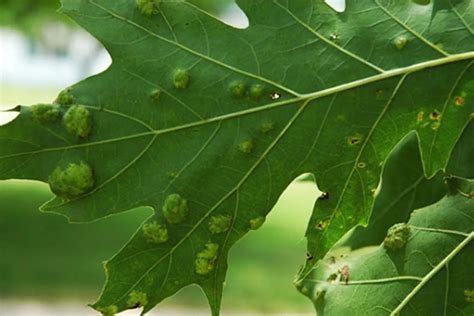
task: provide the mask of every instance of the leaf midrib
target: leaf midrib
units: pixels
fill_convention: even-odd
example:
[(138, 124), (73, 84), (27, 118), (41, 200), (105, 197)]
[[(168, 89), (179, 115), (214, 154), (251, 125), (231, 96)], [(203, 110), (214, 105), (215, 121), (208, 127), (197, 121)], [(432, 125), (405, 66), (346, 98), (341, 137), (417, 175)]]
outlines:
[[(312, 101), (330, 95), (342, 92), (394, 77), (406, 74), (410, 74), (427, 69), (462, 61), (474, 59), (474, 52), (467, 52), (412, 65), (410, 66), (396, 69), (380, 74), (347, 83), (319, 91), (301, 95), (291, 99), (267, 104), (258, 107), (230, 113), (199, 121), (189, 123), (165, 129), (152, 129), (151, 131), (133, 134), (126, 136), (107, 139), (98, 141), (67, 146), (48, 148), (32, 151), (0, 156), (0, 160), (19, 156), (37, 154), (45, 152), (58, 151), (99, 145), (128, 140), (157, 134), (160, 135), (179, 131), (216, 122), (222, 121), (255, 113), (261, 112), (304, 101)], [(106, 110), (100, 107), (92, 106), (88, 106), (88, 108), (99, 111), (103, 111), (124, 117), (146, 126), (147, 124), (139, 119), (117, 111)], [(152, 128), (147, 125), (147, 129)]]

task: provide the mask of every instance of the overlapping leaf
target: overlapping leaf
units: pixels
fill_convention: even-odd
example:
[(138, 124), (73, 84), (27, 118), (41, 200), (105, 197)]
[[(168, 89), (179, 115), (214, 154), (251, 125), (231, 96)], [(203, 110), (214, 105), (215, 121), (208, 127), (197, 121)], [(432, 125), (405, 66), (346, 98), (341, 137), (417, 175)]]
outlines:
[[(474, 278), (469, 271), (474, 259), (474, 216), (473, 181), (450, 176), (446, 183), (442, 174), (430, 180), (424, 177), (416, 137), (410, 135), (391, 154), (384, 168), (381, 191), (377, 197), (371, 219), (367, 228), (360, 227), (350, 232), (333, 247), (324, 259), (318, 262), (310, 273), (297, 283), (299, 289), (313, 301), (319, 315), (400, 315), (415, 315), (421, 313), (430, 313), (434, 315), (470, 315), (474, 310), (473, 290)], [(469, 125), (451, 158), (448, 173), (468, 175), (473, 172), (472, 137), (474, 124)], [(390, 238), (387, 232), (391, 226), (407, 222), (408, 236), (401, 248), (393, 248), (386, 240)], [(471, 162), (460, 169), (456, 167), (462, 160)], [(348, 274), (348, 280), (341, 280), (344, 267)]]
[[(474, 12), (471, 2), (466, 0), (433, 13), (432, 7), (409, 2), (369, 0), (348, 2), (344, 13), (336, 13), (321, 0), (238, 0), (251, 25), (243, 31), (229, 27), (191, 4), (180, 1), (164, 1), (150, 15), (142, 14), (133, 0), (63, 0), (63, 11), (103, 43), (113, 58), (113, 64), (106, 72), (79, 83), (62, 95), (60, 113), (67, 111), (71, 103), (84, 105), (91, 114), (92, 130), (85, 138), (72, 136), (60, 122), (50, 123), (38, 121), (28, 108), (22, 107), (19, 119), (0, 129), (0, 179), (23, 178), (47, 181), (58, 167), (84, 162), (93, 169), (94, 187), (82, 196), (71, 199), (56, 198), (44, 205), (42, 210), (63, 214), (76, 222), (90, 221), (140, 206), (151, 206), (156, 212), (121, 251), (107, 263), (108, 280), (101, 297), (94, 307), (107, 314), (142, 305), (145, 312), (186, 285), (196, 282), (205, 290), (214, 314), (218, 314), (229, 248), (268, 213), (283, 189), (297, 176), (307, 171), (315, 174), (319, 187), (329, 193), (323, 203), (318, 203), (307, 231), (309, 250), (315, 259), (322, 257), (335, 241), (356, 224), (366, 222), (373, 202), (372, 192), (377, 187), (381, 164), (394, 145), (410, 131), (416, 130), (419, 136), (424, 168), (428, 176), (445, 167), (448, 154), (472, 115), (474, 106), (472, 93), (474, 46), (472, 27)], [(175, 193), (185, 199), (188, 210), (185, 221), (179, 224), (167, 224), (162, 211), (164, 201)], [(214, 218), (230, 218), (230, 228), (218, 234), (209, 229)], [(161, 243), (150, 242), (149, 229), (161, 232)], [(211, 263), (204, 274), (196, 266), (203, 258)], [(166, 225), (168, 237), (164, 239), (161, 225)], [(209, 249), (219, 249), (210, 257)]]

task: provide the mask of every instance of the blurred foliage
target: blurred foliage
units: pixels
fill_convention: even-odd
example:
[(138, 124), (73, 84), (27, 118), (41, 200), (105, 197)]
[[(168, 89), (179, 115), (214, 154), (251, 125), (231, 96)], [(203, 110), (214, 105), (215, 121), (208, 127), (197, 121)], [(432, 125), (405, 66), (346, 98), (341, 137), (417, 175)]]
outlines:
[(28, 34), (33, 35), (37, 34), (41, 29), (42, 26), (48, 23), (55, 22), (71, 23), (67, 18), (56, 13), (56, 11), (59, 7), (59, 0), (4, 0), (0, 2), (0, 26), (5, 26), (17, 29)]
[[(68, 18), (60, 14), (56, 14), (60, 6), (60, 0), (0, 0), (0, 26), (5, 26), (17, 29), (29, 35), (38, 35), (44, 25), (49, 23), (58, 22), (65, 23), (72, 26), (73, 24)], [(232, 0), (187, 0), (201, 8), (214, 14), (221, 12), (226, 6), (230, 4)]]

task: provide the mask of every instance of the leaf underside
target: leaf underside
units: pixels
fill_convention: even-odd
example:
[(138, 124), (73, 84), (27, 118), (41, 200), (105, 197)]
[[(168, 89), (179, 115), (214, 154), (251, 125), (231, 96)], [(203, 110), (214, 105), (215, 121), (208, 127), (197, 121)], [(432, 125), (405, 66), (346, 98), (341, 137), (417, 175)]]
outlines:
[[(439, 174), (431, 179), (424, 178), (417, 140), (413, 134), (403, 140), (390, 155), (384, 167), (380, 192), (377, 196), (369, 224), (366, 228), (358, 227), (348, 232), (307, 275), (302, 276), (296, 285), (302, 293), (310, 298), (315, 305), (318, 315), (414, 315), (421, 314), (446, 315), (470, 315), (474, 312), (473, 295), (474, 277), (470, 271), (474, 257), (474, 181), (456, 177), (452, 175), (469, 176), (473, 173), (474, 124), (470, 124), (457, 145), (450, 159), (446, 174)], [(398, 223), (408, 223), (409, 233), (406, 243), (399, 250), (386, 245), (387, 230)], [(340, 272), (345, 265), (350, 272), (348, 282), (341, 281)], [(471, 161), (459, 168), (459, 161)]]
[[(85, 162), (92, 169), (94, 188), (75, 198), (57, 197), (43, 205), (42, 210), (65, 215), (73, 222), (88, 222), (141, 206), (150, 206), (155, 212), (116, 256), (106, 263), (107, 283), (95, 307), (106, 314), (142, 306), (145, 313), (161, 301), (189, 284), (199, 284), (208, 298), (213, 314), (218, 315), (230, 247), (252, 228), (257, 228), (288, 184), (302, 173), (313, 173), (321, 190), (328, 193), (326, 199), (317, 202), (307, 230), (308, 250), (314, 259), (307, 262), (303, 272), (308, 272), (341, 236), (356, 225), (366, 223), (370, 214), (383, 162), (394, 146), (408, 133), (414, 131), (418, 137), (424, 175), (431, 177), (446, 165), (449, 154), (465, 127), (472, 119), (473, 107), (474, 9), (470, 0), (455, 2), (434, 12), (431, 5), (424, 6), (408, 1), (361, 0), (348, 2), (345, 12), (337, 13), (321, 0), (238, 0), (238, 4), (248, 16), (250, 24), (247, 29), (233, 29), (188, 2), (163, 0), (154, 14), (143, 14), (132, 0), (62, 0), (62, 11), (102, 42), (114, 61), (108, 70), (70, 87), (58, 100), (61, 116), (74, 104), (83, 105), (90, 113), (91, 130), (77, 137), (59, 121), (49, 122), (38, 120), (30, 108), (22, 106), (19, 118), (0, 129), (0, 179), (21, 178), (47, 182), (57, 168)], [(184, 222), (170, 223), (163, 214), (163, 205), (168, 197), (177, 194), (185, 201), (187, 211)], [(221, 233), (209, 228), (215, 219), (230, 218), (230, 225)], [(207, 262), (205, 269), (195, 266)]]

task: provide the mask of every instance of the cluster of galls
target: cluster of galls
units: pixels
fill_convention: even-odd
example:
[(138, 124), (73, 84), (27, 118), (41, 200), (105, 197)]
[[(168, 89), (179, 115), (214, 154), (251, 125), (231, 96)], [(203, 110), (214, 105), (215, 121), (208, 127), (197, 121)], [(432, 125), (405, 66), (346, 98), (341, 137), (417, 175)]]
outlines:
[[(32, 118), (39, 123), (43, 125), (52, 125), (62, 121), (62, 125), (68, 133), (79, 139), (87, 138), (90, 134), (92, 129), (92, 121), (90, 112), (86, 106), (74, 104), (74, 99), (70, 89), (66, 89), (60, 93), (54, 104), (39, 104), (35, 105), (30, 108)], [(92, 190), (95, 184), (93, 171), (90, 165), (82, 161), (75, 163), (70, 163), (66, 165), (57, 167), (52, 173), (49, 178), (49, 182), (52, 192), (64, 199), (72, 199), (82, 195)]]

